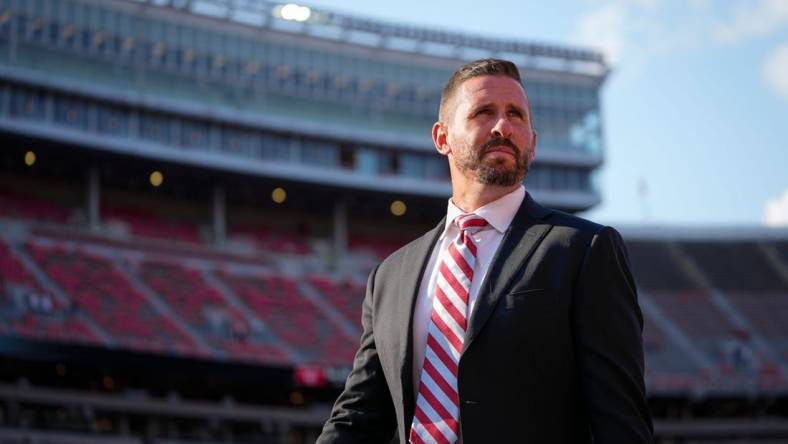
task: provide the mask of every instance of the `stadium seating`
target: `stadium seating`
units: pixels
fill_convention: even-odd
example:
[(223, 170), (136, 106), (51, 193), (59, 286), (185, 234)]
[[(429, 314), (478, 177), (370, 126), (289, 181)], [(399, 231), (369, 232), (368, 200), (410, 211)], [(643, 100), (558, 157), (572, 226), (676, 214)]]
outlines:
[[(160, 238), (171, 228), (133, 231), (130, 239), (78, 231), (73, 227), (40, 224), (21, 218), (30, 230), (15, 243), (71, 301), (64, 302), (46, 292), (5, 243), (0, 243), (0, 269), (6, 288), (1, 311), (9, 321), (0, 332), (28, 337), (112, 345), (151, 352), (216, 358), (272, 365), (348, 366), (355, 351), (364, 285), (315, 270), (307, 241), (292, 230), (265, 226), (233, 230), (231, 235), (251, 238), (262, 251), (251, 255), (196, 242), (195, 232), (174, 244)], [(644, 310), (644, 341), (649, 389), (666, 392), (733, 387), (782, 387), (787, 384), (783, 373), (788, 357), (788, 294), (780, 267), (788, 266), (788, 251), (778, 242), (765, 242), (778, 255), (768, 258), (759, 242), (675, 242), (634, 239), (627, 244), (634, 275), (641, 292), (661, 314), (658, 320)], [(351, 251), (371, 253), (379, 259), (401, 244), (362, 237), (351, 238)], [(205, 280), (201, 267), (214, 270), (222, 289)], [(677, 343), (676, 332), (692, 343), (691, 351)], [(144, 295), (132, 283), (136, 277), (151, 294)], [(304, 268), (300, 270), (292, 259), (304, 257)], [(277, 272), (287, 264), (289, 278)], [(706, 368), (698, 363), (706, 360), (712, 367)], [(765, 343), (753, 342), (755, 337), (764, 339)], [(117, 267), (118, 260), (130, 266)], [(153, 216), (147, 221), (163, 222)]]
[(37, 285), (34, 280), (19, 261), (13, 256), (5, 242), (0, 237), (0, 274), (3, 278), (3, 282), (30, 287), (30, 288), (37, 289)]
[(129, 207), (106, 205), (103, 209), (103, 217), (109, 221), (120, 221), (126, 224), (134, 235), (139, 236), (187, 242), (200, 242), (198, 227), (194, 224), (181, 221), (171, 220), (161, 216), (149, 210)]
[(0, 324), (0, 333), (13, 334), (31, 338), (64, 342), (100, 343), (100, 340), (81, 319), (75, 316), (71, 307), (58, 301), (58, 299), (41, 288), (20, 262), (13, 256), (5, 243), (0, 239), (0, 281), (3, 285), (0, 289), (0, 310), (4, 319)]
[[(718, 385), (746, 385), (758, 380), (750, 375), (754, 372), (761, 372), (763, 377), (771, 381), (780, 375), (779, 367), (764, 351), (750, 342), (750, 334), (761, 332), (769, 341), (769, 347), (777, 354), (786, 357), (783, 344), (788, 343), (783, 324), (786, 314), (779, 301), (788, 299), (788, 291), (780, 288), (782, 284), (778, 273), (766, 259), (755, 242), (680, 242), (635, 240), (627, 244), (633, 271), (638, 285), (677, 328), (713, 363), (714, 367), (702, 369), (696, 367), (663, 335), (659, 334), (660, 327), (646, 317), (645, 340), (647, 366), (654, 374), (650, 381), (662, 390), (686, 384), (709, 387), (715, 385), (709, 379), (709, 372), (718, 372)], [(738, 314), (749, 321), (752, 331), (738, 324), (720, 305), (720, 299), (731, 303)], [(718, 292), (716, 301), (710, 292)], [(664, 379), (671, 374), (675, 379)]]
[(662, 291), (669, 292), (698, 290), (699, 288), (679, 265), (669, 249), (668, 243), (653, 241), (629, 241), (627, 245), (632, 271), (639, 287), (649, 291)]
[(704, 272), (715, 288), (725, 291), (736, 292), (788, 292), (788, 284), (781, 279), (777, 272), (758, 248), (758, 243), (752, 242), (682, 242), (681, 249), (686, 252)]
[(766, 338), (771, 340), (788, 342), (788, 298), (788, 294), (784, 293), (766, 293), (758, 294), (736, 293), (729, 293), (727, 296), (733, 303), (739, 312), (748, 318), (750, 322), (758, 332)]
[(241, 237), (252, 241), (256, 246), (264, 251), (276, 253), (281, 253), (301, 255), (306, 255), (311, 253), (305, 236), (298, 233), (296, 229), (290, 228), (273, 227), (262, 224), (256, 225), (235, 225), (230, 227), (229, 234), (230, 238), (237, 237)]
[(232, 252), (214, 248), (206, 244), (198, 243), (173, 243), (165, 239), (109, 236), (102, 234), (95, 234), (71, 227), (57, 226), (33, 226), (30, 231), (33, 235), (64, 242), (70, 241), (85, 244), (95, 244), (120, 250), (130, 250), (139, 251), (156, 256), (167, 256), (179, 258), (185, 258), (218, 261), (229, 261), (261, 265), (270, 264), (270, 256), (256, 252), (240, 254), (236, 251)]
[(338, 283), (327, 277), (323, 276), (312, 276), (309, 280), (313, 287), (319, 290), (335, 308), (339, 310), (348, 321), (353, 325), (360, 327), (362, 301), (364, 296), (364, 288), (350, 281), (343, 281)]
[(370, 253), (382, 260), (407, 243), (410, 239), (391, 238), (372, 235), (351, 235), (348, 242), (351, 251), (364, 252)]
[(764, 338), (784, 361), (788, 361), (788, 312), (788, 293), (763, 293), (759, 294), (745, 293), (729, 293), (727, 297), (739, 312), (748, 319), (754, 330)]
[(679, 327), (691, 337), (701, 342), (725, 339), (736, 335), (737, 329), (723, 313), (711, 302), (707, 293), (701, 292), (678, 292), (674, 293), (652, 293), (653, 299), (660, 307)]
[(645, 313), (644, 318), (644, 329), (643, 333), (644, 343), (644, 351), (646, 359), (646, 378), (652, 387), (667, 390), (687, 389), (696, 385), (701, 373), (700, 367), (674, 342), (667, 336), (661, 325)]
[(782, 265), (788, 269), (788, 241), (783, 242), (779, 241), (775, 241), (777, 242), (773, 242), (774, 249), (781, 260)]
[(242, 276), (222, 272), (221, 277), (275, 333), (279, 337), (302, 354), (307, 362), (340, 365), (350, 364), (355, 349), (350, 339), (343, 335), (327, 316), (301, 294), (293, 280), (279, 276)]
[(16, 190), (0, 184), (0, 217), (17, 218), (41, 221), (49, 221), (61, 223), (67, 222), (69, 215), (69, 209), (51, 200), (43, 199)]
[(75, 305), (111, 335), (114, 341), (124, 347), (146, 351), (169, 352), (179, 354), (199, 354), (194, 343), (175, 326), (172, 321), (159, 313), (145, 300), (144, 296), (135, 291), (121, 271), (117, 270), (110, 261), (100, 256), (75, 249), (67, 249), (62, 246), (50, 247), (28, 243), (26, 247), (32, 257), (54, 282), (58, 285), (72, 298)]
[(243, 314), (238, 309), (228, 304), (217, 290), (207, 285), (203, 279), (200, 271), (192, 268), (188, 268), (176, 263), (154, 262), (145, 262), (139, 266), (139, 273), (144, 282), (153, 290), (202, 337), (214, 348), (229, 354), (231, 358), (266, 363), (282, 363), (286, 361), (286, 355), (273, 344), (261, 341), (254, 333)]

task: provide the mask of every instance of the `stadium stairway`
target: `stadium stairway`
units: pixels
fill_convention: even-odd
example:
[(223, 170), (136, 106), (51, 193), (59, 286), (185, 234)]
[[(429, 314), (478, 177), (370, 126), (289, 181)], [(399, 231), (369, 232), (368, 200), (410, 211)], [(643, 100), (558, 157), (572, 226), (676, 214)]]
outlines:
[[(271, 364), (313, 364), (348, 365), (359, 333), (318, 291), (297, 281), (307, 278), (309, 268), (291, 257), (234, 255), (214, 247), (197, 245), (167, 244), (145, 238), (124, 239), (101, 233), (90, 233), (65, 226), (0, 220), (2, 224), (18, 225), (22, 230), (3, 230), (3, 234), (17, 232), (14, 242), (9, 243), (30, 272), (65, 305), (71, 304), (80, 307), (70, 314), (70, 321), (76, 316), (84, 318), (101, 339), (93, 341), (112, 348), (123, 347), (158, 352), (171, 348), (178, 354), (191, 354), (223, 359), (238, 358)], [(169, 294), (165, 297), (140, 274), (139, 264), (152, 262), (176, 263), (176, 268), (201, 269), (199, 291), (215, 291), (222, 302), (216, 304), (218, 312), (225, 312), (252, 332), (241, 337), (220, 338), (199, 328), (182, 314), (195, 309), (170, 300), (181, 296)], [(227, 270), (249, 270), (257, 277), (251, 286), (261, 285), (256, 294), (240, 296), (235, 290), (244, 273), (223, 273)], [(258, 277), (265, 275), (275, 275), (283, 271), (294, 277), (284, 280), (291, 288), (280, 294)], [(284, 326), (288, 313), (299, 313), (292, 319), (301, 323), (290, 328)], [(147, 338), (151, 335), (170, 337), (162, 343)], [(283, 310), (280, 315), (262, 311), (266, 309)], [(175, 272), (174, 280), (182, 283), (184, 276)], [(118, 299), (108, 297), (108, 292), (117, 292)], [(197, 297), (196, 306), (202, 306), (205, 301)], [(282, 329), (287, 330), (288, 337), (279, 336)], [(285, 297), (286, 301), (276, 302), (276, 297)], [(261, 295), (259, 290), (275, 292)]]
[(113, 264), (115, 268), (123, 272), (131, 285), (134, 289), (145, 297), (147, 301), (158, 313), (167, 318), (198, 347), (199, 352), (208, 355), (212, 354), (221, 357), (225, 357), (222, 352), (209, 346), (200, 335), (196, 332), (154, 291), (140, 278), (135, 269), (126, 262), (119, 259), (116, 254), (113, 258)]
[(777, 247), (774, 245), (769, 245), (762, 243), (758, 243), (757, 246), (760, 250), (766, 259), (780, 277), (782, 280), (786, 288), (788, 288), (788, 264), (784, 263), (779, 254)]
[(297, 349), (292, 347), (276, 335), (273, 329), (266, 325), (229, 286), (216, 276), (213, 269), (206, 267), (202, 269), (202, 276), (206, 283), (220, 294), (228, 303), (231, 306), (238, 310), (244, 317), (253, 330), (266, 337), (268, 341), (285, 355), (289, 362), (298, 364), (302, 363), (306, 360)]
[(354, 281), (349, 278), (338, 280), (328, 276), (313, 275), (309, 277), (309, 284), (320, 292), (330, 305), (336, 308), (343, 317), (353, 326), (359, 326), (362, 313), (362, 309), (363, 299), (365, 295), (366, 287), (357, 283), (366, 281)]
[(747, 333), (751, 343), (759, 354), (767, 358), (770, 364), (776, 365), (782, 375), (788, 375), (788, 369), (785, 362), (782, 358), (759, 333), (757, 328), (752, 324), (734, 308), (724, 292), (715, 287), (711, 280), (703, 271), (694, 259), (683, 251), (679, 245), (671, 242), (670, 247), (675, 257), (677, 262), (692, 280), (709, 294), (709, 300), (717, 310), (724, 314), (729, 322), (739, 330)]
[(132, 286), (123, 270), (116, 268), (112, 261), (113, 249), (95, 245), (90, 246), (72, 242), (61, 242), (33, 237), (25, 244), (34, 260), (47, 274), (78, 306), (84, 312), (100, 325), (114, 338), (117, 345), (149, 351), (172, 351), (183, 354), (199, 353), (192, 340), (179, 329), (169, 317), (163, 315), (150, 304), (143, 295)]
[(697, 347), (690, 337), (671, 320), (647, 292), (639, 290), (639, 301), (644, 314), (656, 323), (674, 344), (681, 350), (701, 369), (713, 369), (714, 365), (707, 355)]
[(335, 323), (335, 324), (349, 340), (354, 343), (360, 338), (361, 334), (360, 329), (354, 327), (337, 308), (324, 297), (322, 293), (317, 290), (306, 281), (299, 281), (298, 287), (304, 297), (309, 300), (315, 305), (331, 320)]
[(50, 293), (42, 289), (19, 261), (13, 256), (4, 242), (0, 239), (0, 332), (7, 334), (20, 334), (34, 338), (62, 342), (101, 343), (100, 338), (92, 332), (89, 326), (73, 313), (72, 306), (59, 300)]
[[(8, 252), (13, 259), (18, 261), (23, 270), (33, 278), (34, 284), (42, 289), (48, 294), (53, 296), (62, 306), (71, 305), (73, 301), (61, 288), (52, 281), (49, 277), (37, 264), (18, 243), (25, 239), (18, 234), (23, 234), (24, 227), (17, 226), (16, 229), (1, 230), (5, 234), (0, 234), (0, 240), (4, 241), (8, 248)], [(78, 311), (72, 315), (75, 316), (77, 321), (85, 325), (93, 336), (103, 345), (112, 346), (116, 345), (116, 342), (110, 334), (85, 313), (81, 311)], [(12, 236), (15, 232), (18, 236)]]
[(242, 274), (221, 270), (217, 277), (236, 293), (259, 316), (273, 329), (277, 336), (301, 352), (306, 364), (314, 364), (334, 366), (338, 365), (346, 366), (351, 362), (355, 350), (352, 343), (332, 320), (309, 299), (302, 294), (295, 278), (289, 277), (278, 272)]

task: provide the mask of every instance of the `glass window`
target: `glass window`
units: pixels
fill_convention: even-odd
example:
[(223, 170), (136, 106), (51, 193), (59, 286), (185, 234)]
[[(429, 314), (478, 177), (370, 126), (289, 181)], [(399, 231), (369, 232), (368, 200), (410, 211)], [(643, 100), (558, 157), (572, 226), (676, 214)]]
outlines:
[(74, 42), (75, 46), (74, 46), (78, 51), (85, 52), (91, 49), (93, 37), (92, 33), (86, 28), (78, 29), (76, 33)]
[(379, 153), (375, 148), (361, 147), (356, 152), (356, 170), (364, 174), (375, 175), (378, 173)]
[(44, 0), (35, 0), (31, 2), (32, 11), (35, 15), (39, 15), (43, 14), (44, 10)]
[(210, 126), (206, 123), (194, 121), (184, 121), (182, 125), (181, 134), (181, 145), (188, 148), (208, 148), (210, 144)]
[(13, 116), (40, 119), (45, 119), (45, 95), (40, 91), (18, 88), (13, 88), (11, 92), (10, 114)]
[(306, 139), (301, 146), (301, 161), (306, 164), (322, 166), (332, 168), (336, 166), (338, 161), (338, 147), (334, 144), (326, 142), (310, 140)]
[(123, 109), (105, 106), (99, 106), (98, 111), (98, 132), (103, 133), (117, 135), (128, 135), (128, 113)]
[(400, 157), (400, 175), (404, 177), (422, 179), (426, 177), (425, 159), (423, 155), (417, 154), (402, 154)]
[(400, 154), (389, 150), (380, 150), (378, 153), (378, 174), (385, 175), (394, 175), (399, 173), (401, 167), (400, 164)]
[(591, 186), (591, 175), (590, 171), (584, 170), (579, 172), (579, 190), (586, 192), (592, 191)]
[(240, 155), (247, 157), (259, 157), (260, 136), (253, 132), (230, 128), (225, 128), (222, 132), (222, 150), (229, 153)]
[(567, 171), (563, 168), (552, 168), (550, 172), (551, 178), (551, 190), (562, 191), (567, 189)]
[(8, 85), (4, 83), (0, 83), (0, 113), (4, 116), (8, 114), (9, 112), (10, 99), (11, 93), (10, 89)]
[(142, 138), (156, 142), (166, 144), (170, 143), (170, 136), (173, 132), (171, 119), (162, 115), (149, 113), (141, 114), (140, 123), (140, 134)]
[(528, 172), (524, 181), (525, 185), (528, 189), (541, 190), (549, 188), (549, 184), (545, 183), (546, 176), (546, 172), (544, 168), (538, 165), (534, 165), (530, 167)]
[(578, 170), (574, 168), (566, 169), (566, 189), (572, 191), (576, 191), (580, 189), (580, 180), (579, 175), (580, 175)]
[(29, 35), (27, 36), (31, 41), (36, 42), (42, 42), (45, 40), (47, 33), (47, 27), (44, 18), (39, 15), (35, 15), (28, 18), (28, 27)]
[(262, 135), (261, 142), (261, 146), (260, 155), (263, 159), (283, 161), (291, 161), (291, 139), (285, 136), (268, 133)]
[(447, 159), (442, 156), (438, 157), (434, 155), (429, 155), (425, 157), (425, 178), (432, 180), (448, 180), (450, 176)]
[(60, 124), (86, 129), (87, 127), (87, 108), (86, 103), (76, 99), (61, 97), (56, 97), (54, 103), (54, 121)]

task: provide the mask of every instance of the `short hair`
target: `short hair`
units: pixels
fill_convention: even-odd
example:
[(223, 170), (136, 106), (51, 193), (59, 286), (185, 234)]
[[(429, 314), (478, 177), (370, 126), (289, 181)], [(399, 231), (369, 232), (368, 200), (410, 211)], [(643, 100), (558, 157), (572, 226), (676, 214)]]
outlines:
[(516, 65), (510, 61), (501, 59), (486, 58), (473, 61), (462, 66), (455, 71), (449, 79), (442, 91), (439, 110), (439, 119), (443, 119), (444, 109), (446, 105), (454, 95), (458, 87), (466, 80), (476, 77), (489, 75), (496, 76), (504, 76), (516, 80), (522, 87), (522, 83), (519, 71)]

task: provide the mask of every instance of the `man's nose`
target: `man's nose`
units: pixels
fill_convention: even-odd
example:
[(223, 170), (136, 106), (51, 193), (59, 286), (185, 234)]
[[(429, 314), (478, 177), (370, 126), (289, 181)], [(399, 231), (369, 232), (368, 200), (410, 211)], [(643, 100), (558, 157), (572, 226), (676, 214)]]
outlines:
[(495, 126), (492, 129), (492, 135), (497, 138), (510, 138), (512, 131), (512, 127), (511, 123), (506, 116), (502, 116), (497, 119)]

